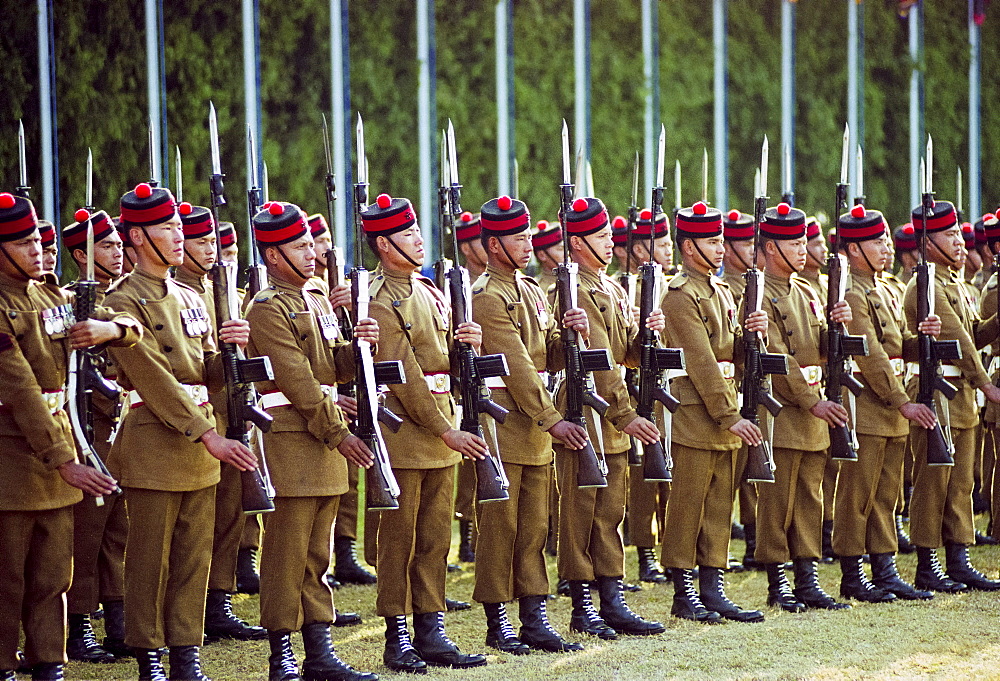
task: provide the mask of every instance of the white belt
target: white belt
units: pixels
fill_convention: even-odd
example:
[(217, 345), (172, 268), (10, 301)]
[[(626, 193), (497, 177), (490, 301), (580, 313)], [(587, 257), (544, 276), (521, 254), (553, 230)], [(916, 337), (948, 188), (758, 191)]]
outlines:
[(822, 367), (818, 365), (809, 365), (800, 367), (801, 372), (804, 379), (810, 386), (818, 385), (822, 379)]
[[(42, 396), (50, 413), (54, 414), (61, 410), (65, 405), (67, 396), (65, 386), (55, 391), (42, 391)], [(8, 406), (1, 403), (0, 406)]]
[[(507, 387), (503, 377), (489, 377), (485, 379), (485, 384), (488, 389), (507, 389)], [(543, 383), (546, 383), (548, 372), (546, 371), (539, 371), (538, 374)]]
[[(941, 376), (949, 378), (960, 378), (962, 375), (961, 369), (955, 365), (943, 364), (941, 366)], [(919, 363), (911, 362), (906, 365), (912, 375), (919, 375), (920, 371)]]
[(451, 378), (449, 373), (444, 372), (442, 373), (435, 373), (425, 374), (424, 378), (430, 391), (435, 394), (446, 394), (451, 392)]
[(730, 361), (718, 361), (717, 364), (724, 379), (731, 380), (735, 380), (735, 364)]
[[(889, 358), (890, 364), (893, 372), (896, 377), (902, 377), (908, 365), (902, 358)], [(860, 374), (861, 372), (857, 368), (855, 363), (854, 374)], [(915, 368), (919, 366), (915, 363), (912, 363)]]
[[(209, 394), (207, 386), (200, 384), (179, 384), (185, 392), (194, 402), (200, 406), (209, 402)], [(135, 408), (143, 405), (144, 401), (137, 391), (134, 390), (129, 392), (129, 401), (130, 407)]]
[[(260, 396), (260, 406), (266, 410), (279, 407), (292, 405), (292, 403), (283, 392), (279, 391), (265, 393)], [(338, 395), (336, 386), (328, 385), (319, 385), (324, 395), (330, 395), (336, 401)]]

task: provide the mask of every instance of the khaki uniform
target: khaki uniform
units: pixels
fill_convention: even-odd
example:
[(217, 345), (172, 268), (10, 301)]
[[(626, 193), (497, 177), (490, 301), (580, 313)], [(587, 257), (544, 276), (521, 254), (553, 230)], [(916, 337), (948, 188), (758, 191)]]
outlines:
[[(1000, 426), (1000, 405), (987, 401), (983, 413), (983, 456), (982, 489), (984, 494), (988, 495), (991, 508), (991, 534), (995, 537), (1000, 536), (1000, 524), (993, 519), (1000, 518), (1000, 471), (996, 470), (1000, 451), (1000, 435), (997, 430)], [(995, 270), (986, 282), (980, 299), (979, 308), (980, 318), (990, 318), (998, 313), (998, 276)], [(1000, 366), (997, 359), (1000, 355), (1000, 338), (988, 345), (987, 356), (990, 361), (990, 379), (995, 382), (1000, 376)]]
[(269, 288), (258, 293), (245, 314), (252, 327), (248, 354), (271, 357), (275, 379), (257, 384), (263, 398), (282, 394), (288, 403), (267, 409), (274, 420), (270, 431), (264, 434), (264, 447), (275, 492), (275, 510), (268, 516), (261, 560), (261, 625), (270, 631), (288, 632), (300, 630), (304, 624), (333, 622), (334, 616), (332, 593), (325, 579), (330, 563), (331, 533), (341, 494), (347, 491), (347, 461), (335, 448), (349, 435), (346, 417), (337, 405), (330, 387), (354, 378), (354, 357), (352, 348), (339, 337), (339, 327), (323, 291), (308, 285), (303, 289), (271, 277)]
[(903, 459), (909, 426), (898, 408), (910, 401), (903, 386), (904, 360), (916, 360), (916, 339), (905, 327), (901, 305), (883, 278), (853, 269), (846, 297), (854, 317), (848, 328), (850, 334), (868, 337), (869, 355), (855, 358), (864, 388), (856, 400), (854, 424), (859, 442), (857, 461), (843, 463), (837, 488), (834, 519), (833, 550), (839, 556), (894, 553), (898, 550), (894, 515), (902, 484)]
[(450, 371), (450, 315), (447, 303), (432, 281), (418, 275), (403, 274), (379, 268), (372, 282), (370, 315), (380, 323), (380, 338), (376, 360), (400, 360), (403, 364), (407, 383), (389, 386), (385, 405), (404, 420), (397, 434), (383, 428), (392, 468), (400, 487), (399, 509), (381, 512), (384, 522), (379, 521), (377, 559), (379, 575), (376, 611), (382, 617), (445, 611), (444, 592), (452, 515), (455, 467), (462, 456), (444, 443), (440, 436), (456, 426), (456, 409), (445, 379)]
[[(70, 348), (65, 331), (49, 331), (43, 326), (42, 311), (71, 303), (71, 297), (56, 285), (34, 281), (24, 283), (0, 274), (0, 404), (0, 459), (4, 472), (0, 481), (0, 669), (13, 670), (19, 666), (16, 657), (19, 639), (19, 624), (24, 627), (27, 664), (65, 663), (66, 617), (65, 595), (70, 586), (72, 572), (74, 507), (84, 494), (64, 482), (57, 468), (64, 463), (76, 461), (77, 456), (68, 415), (56, 394), (66, 386)], [(98, 318), (113, 319), (125, 328), (124, 336), (116, 345), (135, 344), (141, 335), (132, 319), (102, 311)]]
[[(961, 346), (962, 359), (951, 362), (961, 373), (960, 377), (947, 378), (958, 390), (958, 395), (947, 404), (948, 419), (943, 418), (939, 400), (939, 417), (943, 426), (950, 425), (954, 448), (954, 466), (928, 466), (926, 462), (926, 435), (922, 428), (910, 427), (910, 438), (914, 454), (913, 493), (910, 506), (911, 538), (916, 547), (936, 548), (948, 543), (971, 545), (975, 542), (973, 520), (972, 501), (975, 431), (979, 419), (976, 401), (976, 390), (990, 381), (976, 349), (996, 340), (998, 331), (996, 315), (982, 321), (965, 294), (964, 284), (945, 267), (936, 267), (934, 311), (941, 320), (940, 340), (958, 340)], [(916, 333), (916, 277), (907, 286), (904, 301), (904, 308), (909, 332)], [(910, 384), (911, 397), (915, 397), (917, 377)]]
[[(196, 291), (170, 278), (162, 279), (136, 268), (109, 289), (106, 305), (137, 317), (145, 331), (142, 341), (130, 349), (110, 349), (124, 388), (132, 391), (132, 404), (110, 453), (111, 465), (118, 471), (129, 517), (125, 575), (126, 645), (142, 649), (202, 645), (206, 590), (211, 560), (216, 485), (220, 478), (220, 464), (200, 442), (201, 436), (216, 425), (211, 405), (203, 397), (203, 385), (210, 393), (224, 388), (221, 358), (216, 349), (208, 311)], [(182, 314), (200, 315), (198, 323), (186, 322)]]
[(504, 603), (520, 597), (548, 594), (549, 586), (543, 554), (548, 530), (547, 511), (552, 465), (552, 439), (547, 430), (563, 419), (551, 400), (543, 378), (538, 374), (561, 363), (560, 329), (544, 295), (535, 281), (518, 272), (511, 274), (490, 266), (474, 285), (472, 302), (473, 320), (483, 327), (483, 354), (501, 353), (505, 355), (510, 373), (492, 393), (494, 401), (509, 410), (504, 424), (495, 424), (500, 456), (510, 484), (508, 501), (479, 504), (477, 516), (481, 535), (486, 539), (477, 546), (474, 600), (485, 603)]
[(735, 340), (742, 335), (737, 320), (737, 308), (727, 285), (715, 276), (683, 273), (671, 279), (663, 304), (667, 319), (663, 342), (667, 347), (683, 347), (687, 361), (686, 375), (673, 378), (669, 389), (681, 404), (673, 416), (672, 449), (674, 464), (671, 495), (680, 502), (668, 504), (661, 561), (665, 567), (687, 569), (699, 566), (727, 568), (731, 516), (734, 497), (737, 453), (743, 441), (728, 429), (740, 420), (734, 362), (738, 356)]
[(775, 483), (758, 485), (756, 560), (763, 563), (783, 563), (791, 559), (819, 559), (821, 555), (822, 486), (828, 459), (829, 435), (827, 423), (808, 412), (822, 398), (820, 381), (822, 356), (820, 348), (826, 326), (823, 305), (809, 284), (799, 277), (784, 278), (765, 272), (763, 308), (769, 317), (768, 350), (788, 355), (788, 376), (772, 375), (773, 394), (784, 407), (774, 421)]
[[(591, 581), (598, 577), (624, 577), (624, 547), (618, 529), (625, 515), (627, 452), (630, 445), (629, 436), (621, 431), (637, 417), (619, 369), (616, 365), (612, 370), (593, 372), (597, 393), (611, 405), (602, 419), (588, 409), (586, 414), (590, 441), (600, 455), (601, 445), (596, 428), (600, 426), (603, 437), (603, 453), (608, 466), (607, 487), (580, 489), (576, 484), (579, 454), (555, 442), (556, 472), (560, 495), (560, 516), (558, 570), (560, 578), (577, 581)], [(590, 327), (589, 348), (609, 348), (615, 364), (636, 368), (639, 361), (638, 326), (629, 307), (624, 290), (606, 274), (580, 270), (577, 305), (587, 313)], [(565, 385), (557, 394), (557, 405), (561, 413), (565, 406)], [(548, 297), (554, 302), (557, 293), (554, 288)]]

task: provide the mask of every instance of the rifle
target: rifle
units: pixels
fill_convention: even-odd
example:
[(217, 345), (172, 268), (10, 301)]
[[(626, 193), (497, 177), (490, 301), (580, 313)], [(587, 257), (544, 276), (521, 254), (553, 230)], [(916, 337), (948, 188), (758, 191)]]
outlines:
[[(843, 405), (843, 388), (847, 389), (855, 396), (859, 396), (865, 386), (852, 375), (849, 356), (868, 356), (867, 336), (848, 335), (843, 324), (834, 322), (832, 316), (833, 307), (844, 300), (847, 282), (848, 264), (846, 256), (841, 251), (840, 229), (834, 231), (834, 242), (827, 261), (828, 285), (826, 306), (827, 322), (827, 353), (825, 399)], [(829, 425), (831, 459), (856, 462), (858, 445), (854, 429), (845, 425)], [(843, 141), (840, 180), (836, 186), (836, 202), (833, 216), (839, 216), (847, 207), (847, 171), (849, 155), (849, 128), (845, 126)]]
[(263, 191), (258, 185), (258, 155), (252, 128), (248, 124), (248, 157), (247, 170), (251, 185), (247, 192), (247, 206), (249, 218), (249, 241), (250, 255), (247, 276), (248, 294), (251, 298), (267, 286), (267, 279), (266, 268), (261, 260), (256, 240), (253, 236), (253, 219), (260, 209), (263, 199)]
[[(434, 280), (438, 288), (443, 292), (447, 290), (446, 274), (451, 270), (457, 261), (458, 255), (457, 236), (454, 225), (454, 216), (461, 213), (461, 208), (459, 204), (459, 193), (461, 186), (451, 182), (452, 174), (450, 167), (449, 140), (444, 130), (441, 134), (440, 165), (440, 181), (438, 190), (439, 260), (433, 264)], [(455, 241), (453, 253), (455, 261), (446, 257), (446, 245), (447, 235), (450, 230)], [(452, 211), (453, 198), (459, 213)], [(452, 183), (457, 185), (453, 196)]]
[[(373, 362), (370, 342), (354, 337), (353, 342), (356, 367), (357, 415), (355, 419), (355, 433), (375, 456), (373, 465), (365, 470), (366, 486), (366, 509), (371, 510), (398, 510), (399, 486), (392, 471), (387, 448), (377, 422), (390, 417), (398, 424), (392, 430), (396, 432), (403, 420), (378, 403), (378, 385), (405, 384), (405, 375), (401, 361)], [(361, 247), (363, 236), (361, 212), (368, 203), (368, 177), (365, 153), (363, 122), (359, 113), (356, 134), (358, 169), (358, 181), (354, 186), (355, 264), (350, 276), (351, 280), (355, 324), (368, 316), (370, 299), (368, 270), (364, 268)]]
[[(269, 431), (273, 418), (258, 406), (254, 382), (274, 379), (269, 357), (265, 356), (247, 359), (236, 344), (219, 342), (225, 376), (228, 413), (226, 437), (240, 442), (245, 446), (251, 446), (247, 426), (247, 420), (263, 432)], [(221, 256), (221, 239), (218, 234), (220, 222), (218, 209), (226, 203), (221, 165), (215, 106), (210, 102), (209, 119), (212, 171), (210, 179), (211, 208), (216, 234), (216, 260), (211, 271), (216, 318), (219, 327), (228, 320), (239, 318), (240, 302), (236, 293), (237, 263), (224, 262)], [(262, 457), (258, 468), (241, 472), (242, 506), (244, 514), (266, 513), (274, 510), (273, 493), (265, 462)]]
[(18, 139), (19, 182), (19, 184), (14, 192), (16, 195), (26, 199), (30, 199), (30, 185), (28, 187), (25, 136), (23, 122), (19, 120)]
[[(626, 268), (618, 277), (618, 282), (624, 290), (630, 307), (634, 307), (636, 302), (637, 286), (637, 276), (631, 272), (632, 267), (634, 240), (634, 234), (639, 217), (638, 200), (638, 187), (639, 155), (636, 151), (633, 170), (632, 200), (627, 214), (626, 253)], [(639, 396), (636, 369), (626, 368), (624, 378), (625, 383), (630, 395), (637, 400)], [(639, 466), (643, 463), (636, 438), (629, 436), (630, 445), (627, 455), (629, 466)], [(649, 257), (652, 258), (652, 250)]]
[[(749, 332), (745, 330), (746, 319), (750, 314), (761, 310), (764, 291), (764, 273), (756, 267), (760, 250), (760, 226), (766, 210), (767, 194), (766, 184), (767, 170), (767, 139), (765, 135), (762, 151), (761, 168), (757, 170), (755, 181), (755, 203), (753, 221), (753, 257), (750, 268), (743, 274), (746, 284), (743, 302), (744, 312), (741, 322), (743, 326), (744, 367), (740, 390), (742, 395), (741, 417), (760, 427), (760, 406), (764, 407), (772, 417), (776, 417), (782, 408), (782, 404), (769, 393), (768, 375), (788, 375), (787, 357), (783, 354), (762, 352), (762, 340), (758, 332)], [(774, 482), (775, 466), (770, 438), (768, 433), (760, 445), (747, 445), (747, 462), (744, 469), (743, 482)]]
[[(937, 340), (918, 331), (919, 373), (917, 400), (937, 413), (935, 391), (939, 392), (948, 400), (954, 399), (958, 391), (956, 387), (940, 375), (939, 367), (942, 360), (962, 359), (961, 349), (957, 340)], [(922, 159), (920, 172), (922, 189), (921, 233), (918, 264), (914, 269), (917, 294), (917, 321), (922, 321), (934, 312), (935, 264), (927, 261), (927, 221), (934, 213), (934, 197), (932, 185), (932, 140), (928, 134), (926, 169)], [(931, 466), (954, 466), (954, 448), (950, 436), (946, 436), (939, 419), (932, 430), (925, 430), (927, 439), (927, 464)]]
[[(562, 339), (565, 362), (565, 388), (567, 401), (564, 419), (586, 429), (587, 423), (583, 407), (589, 407), (603, 417), (610, 405), (595, 392), (591, 381), (590, 372), (600, 370), (610, 370), (614, 367), (609, 349), (582, 350), (576, 330), (565, 328), (562, 333)], [(567, 311), (577, 306), (578, 264), (570, 261), (569, 250), (568, 218), (575, 186), (571, 183), (568, 127), (563, 119), (562, 133), (563, 181), (560, 185), (560, 221), (563, 234), (564, 261), (556, 269), (557, 289), (560, 319), (564, 317)], [(607, 487), (607, 465), (602, 452), (599, 458), (589, 438), (584, 448), (576, 452), (578, 459), (577, 487)], [(599, 436), (602, 426), (599, 417), (594, 427)]]

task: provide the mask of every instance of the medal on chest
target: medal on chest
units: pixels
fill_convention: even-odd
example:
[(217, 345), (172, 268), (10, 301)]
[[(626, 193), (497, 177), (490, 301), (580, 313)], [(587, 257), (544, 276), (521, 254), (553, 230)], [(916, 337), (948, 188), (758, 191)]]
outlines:
[(68, 304), (64, 304), (56, 307), (43, 309), (41, 312), (41, 317), (44, 329), (47, 335), (54, 338), (64, 337), (68, 332), (69, 328), (75, 323), (75, 318), (72, 306)]
[(324, 314), (316, 316), (323, 339), (328, 341), (336, 339), (338, 335), (338, 323), (335, 314)]
[(548, 313), (544, 304), (540, 299), (535, 302), (536, 309), (536, 313), (539, 324), (542, 328), (547, 328), (549, 321)]
[(209, 332), (209, 325), (207, 317), (203, 308), (197, 307), (182, 309), (180, 313), (181, 318), (185, 332), (188, 337), (200, 337)]
[(823, 307), (818, 301), (814, 300), (810, 300), (810, 307), (815, 317), (821, 322), (824, 320), (824, 312)]

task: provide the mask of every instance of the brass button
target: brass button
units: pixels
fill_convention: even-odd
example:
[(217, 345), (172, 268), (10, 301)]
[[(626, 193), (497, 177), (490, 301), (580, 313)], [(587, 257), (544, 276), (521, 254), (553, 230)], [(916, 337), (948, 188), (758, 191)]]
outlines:
[(163, 328), (163, 324), (156, 324), (154, 327), (155, 330), (162, 330)]
[(392, 304), (393, 306), (398, 308), (400, 305), (400, 301), (398, 300), (396, 300), (392, 302)]
[(163, 349), (164, 352), (168, 353), (172, 351), (172, 346), (164, 346)]

